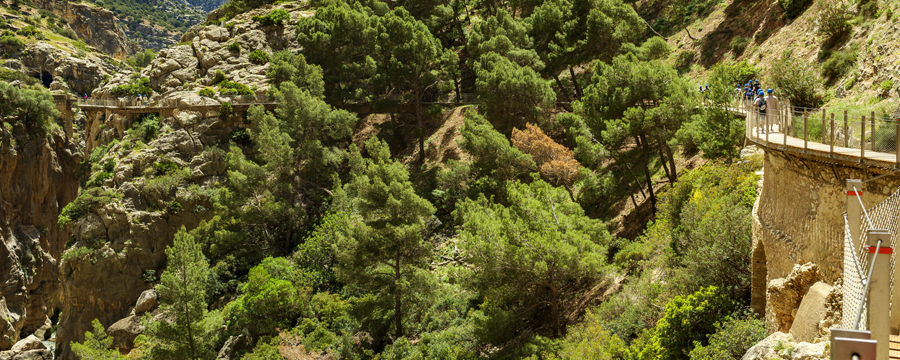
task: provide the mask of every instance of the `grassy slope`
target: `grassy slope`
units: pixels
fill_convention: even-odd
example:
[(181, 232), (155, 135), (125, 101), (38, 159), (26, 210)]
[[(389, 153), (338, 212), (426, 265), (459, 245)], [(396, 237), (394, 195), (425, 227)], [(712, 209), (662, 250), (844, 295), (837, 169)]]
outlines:
[[(836, 0), (817, 0), (796, 19), (788, 20), (777, 1), (747, 0), (721, 0), (716, 5), (714, 0), (705, 15), (694, 17), (688, 28), (696, 41), (690, 39), (686, 31), (682, 30), (673, 33), (667, 39), (670, 46), (674, 49), (672, 60), (676, 60), (681, 52), (693, 53), (693, 58), (687, 74), (702, 83), (710, 66), (725, 59), (746, 60), (761, 70), (760, 80), (764, 82), (771, 69), (771, 65), (785, 50), (790, 49), (795, 59), (807, 62), (819, 70), (827, 58), (819, 55), (827, 50), (832, 52), (854, 48), (858, 49), (857, 61), (844, 75), (825, 85), (823, 80), (822, 89), (826, 94), (826, 107), (893, 112), (897, 98), (900, 51), (900, 3), (891, 1), (879, 0), (876, 15), (869, 17), (859, 16), (855, 5), (851, 7), (852, 34), (843, 41), (830, 48), (823, 48), (824, 41), (817, 33), (817, 16), (822, 5)], [(667, 16), (666, 10), (658, 10), (658, 1), (649, 0), (641, 4), (642, 16)], [(736, 56), (731, 47), (732, 40), (739, 37), (750, 39), (744, 52)], [(843, 99), (833, 99), (836, 88), (853, 83)], [(882, 91), (881, 84), (889, 80), (895, 85), (891, 91)], [(857, 77), (855, 84), (849, 79)]]

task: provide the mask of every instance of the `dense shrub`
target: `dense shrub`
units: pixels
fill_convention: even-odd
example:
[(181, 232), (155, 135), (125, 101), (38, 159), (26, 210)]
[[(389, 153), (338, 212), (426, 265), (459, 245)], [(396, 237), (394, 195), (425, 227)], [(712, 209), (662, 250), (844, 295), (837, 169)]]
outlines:
[(729, 299), (715, 287), (711, 286), (686, 296), (677, 296), (666, 305), (665, 315), (651, 331), (650, 340), (641, 348), (635, 348), (634, 343), (630, 353), (641, 359), (651, 359), (674, 360), (683, 359), (687, 357), (696, 344), (708, 344), (707, 334), (713, 333), (719, 320), (724, 318), (733, 308), (728, 305)]
[(213, 82), (214, 84), (218, 84), (226, 80), (227, 80), (227, 78), (225, 74), (220, 70), (216, 70), (215, 74), (214, 75)]
[(237, 42), (233, 42), (228, 45), (228, 47), (229, 51), (234, 52), (238, 52), (238, 54), (241, 50), (240, 44)]
[(250, 95), (254, 93), (248, 86), (232, 81), (228, 81), (226, 80), (219, 84), (219, 93), (222, 95)]
[(268, 63), (269, 59), (269, 55), (264, 51), (258, 49), (250, 52), (249, 57), (250, 62), (258, 65), (262, 65)]
[(202, 97), (212, 97), (215, 95), (215, 91), (212, 89), (208, 87), (207, 87), (198, 91), (198, 95)]
[(842, 2), (825, 2), (818, 14), (817, 19), (819, 24), (818, 33), (824, 40), (826, 45), (832, 44), (838, 41), (848, 35), (851, 29), (849, 22), (850, 18), (850, 14), (846, 5)]
[(233, 112), (233, 108), (231, 103), (229, 102), (224, 102), (220, 105), (220, 109), (218, 115), (218, 116), (223, 117), (231, 115)]
[(36, 125), (49, 134), (55, 126), (58, 128), (56, 121), (60, 114), (55, 105), (52, 96), (49, 91), (42, 87), (26, 88), (22, 88), (10, 85), (6, 83), (0, 82), (0, 119), (10, 116), (17, 116), (16, 120), (23, 123), (28, 126)]
[(145, 49), (144, 52), (140, 52), (130, 57), (126, 61), (126, 63), (133, 67), (138, 68), (143, 68), (149, 65), (156, 56), (157, 54), (154, 50), (150, 49)]
[(11, 82), (20, 81), (28, 85), (35, 85), (40, 81), (36, 78), (28, 75), (24, 73), (3, 68), (0, 71), (0, 81)]
[(771, 68), (770, 77), (771, 83), (774, 88), (778, 88), (787, 98), (791, 100), (792, 105), (811, 108), (816, 107), (822, 102), (822, 96), (817, 89), (821, 81), (810, 63), (792, 57), (790, 50), (783, 53), (781, 58), (773, 63)]
[(83, 192), (74, 200), (65, 206), (61, 212), (58, 219), (58, 224), (61, 228), (76, 221), (88, 213), (95, 206), (107, 204), (117, 199), (121, 199), (122, 195), (110, 190), (95, 187)]
[(737, 56), (743, 53), (750, 41), (750, 39), (746, 37), (736, 36), (738, 37), (733, 38), (730, 44), (731, 49), (733, 53)]
[(19, 52), (23, 49), (25, 45), (23, 41), (17, 38), (15, 34), (8, 30), (4, 30), (2, 34), (0, 34), (0, 48), (2, 48), (7, 55)]
[(793, 19), (799, 16), (812, 2), (812, 0), (778, 0), (778, 2), (782, 7), (785, 11), (788, 18)]
[(844, 50), (832, 53), (830, 57), (822, 64), (822, 76), (830, 82), (835, 80), (841, 77), (856, 64), (857, 52), (853, 49)]
[(148, 77), (144, 77), (139, 79), (133, 79), (131, 83), (117, 86), (112, 89), (111, 93), (116, 96), (133, 96), (144, 95), (144, 96), (154, 93), (150, 85), (150, 81)]
[(288, 12), (282, 9), (276, 9), (263, 16), (253, 16), (252, 19), (259, 22), (264, 25), (271, 25), (282, 26), (285, 20), (289, 20), (290, 16)]
[(34, 37), (35, 35), (36, 34), (40, 32), (33, 25), (29, 25), (22, 28), (17, 31), (17, 34), (27, 37)]
[(721, 323), (716, 325), (716, 332), (709, 337), (709, 346), (699, 345), (692, 350), (690, 354), (691, 360), (721, 359), (740, 359), (747, 351), (751, 347), (765, 338), (766, 334), (765, 324), (764, 320), (750, 318), (744, 319), (739, 319), (730, 317)]

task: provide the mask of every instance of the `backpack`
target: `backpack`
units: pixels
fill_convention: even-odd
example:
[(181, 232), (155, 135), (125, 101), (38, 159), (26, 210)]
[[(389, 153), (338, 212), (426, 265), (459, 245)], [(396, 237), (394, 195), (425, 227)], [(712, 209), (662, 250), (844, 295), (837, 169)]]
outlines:
[(765, 98), (761, 96), (758, 108), (760, 112), (765, 112), (767, 108), (767, 103)]

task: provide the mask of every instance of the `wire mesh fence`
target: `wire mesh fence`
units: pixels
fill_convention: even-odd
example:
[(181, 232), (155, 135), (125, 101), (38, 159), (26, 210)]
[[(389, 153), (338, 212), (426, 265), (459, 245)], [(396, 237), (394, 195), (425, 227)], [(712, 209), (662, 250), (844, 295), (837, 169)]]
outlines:
[[(863, 293), (865, 276), (862, 270), (863, 268), (853, 244), (850, 227), (845, 212), (844, 217), (845, 225), (842, 292), (843, 292), (842, 309), (842, 327), (848, 329), (853, 329), (856, 321), (855, 314), (861, 311), (865, 313), (865, 296)], [(866, 317), (862, 317), (858, 326), (859, 331), (867, 329)]]
[[(866, 294), (862, 293), (867, 279), (864, 270), (870, 266), (866, 249), (868, 245), (865, 241), (857, 241), (859, 245), (855, 245), (852, 237), (847, 214), (844, 214), (845, 226), (843, 291), (843, 324), (844, 328), (850, 328), (855, 320), (855, 316), (861, 307), (864, 315)], [(890, 248), (897, 248), (898, 222), (897, 215), (900, 210), (900, 189), (882, 202), (868, 209), (864, 214), (860, 214), (860, 237), (864, 237), (868, 230), (880, 229), (887, 230), (890, 234)], [(890, 295), (893, 300), (894, 273), (896, 266), (895, 259), (891, 255), (890, 260)], [(865, 329), (865, 315), (861, 319), (860, 329)]]

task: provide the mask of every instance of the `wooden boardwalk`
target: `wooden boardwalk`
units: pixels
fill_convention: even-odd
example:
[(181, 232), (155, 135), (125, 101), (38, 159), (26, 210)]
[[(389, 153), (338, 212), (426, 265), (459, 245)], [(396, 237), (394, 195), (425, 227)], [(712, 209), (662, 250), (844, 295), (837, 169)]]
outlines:
[(734, 111), (746, 117), (746, 138), (749, 143), (755, 144), (767, 151), (779, 151), (807, 159), (822, 162), (855, 167), (875, 167), (892, 170), (899, 168), (898, 154), (879, 152), (867, 149), (863, 150), (828, 144), (787, 135), (780, 131), (778, 125), (772, 125), (774, 131), (766, 132), (761, 126), (757, 126), (753, 120), (753, 114), (748, 114), (743, 111)]
[[(101, 105), (86, 105), (82, 104), (78, 106), (83, 111), (91, 112), (98, 111), (111, 111), (125, 113), (153, 113), (177, 110), (204, 111), (216, 111), (221, 108), (221, 104), (180, 106), (176, 105), (158, 106), (123, 106)], [(247, 111), (251, 105), (263, 105), (268, 111), (273, 109), (278, 105), (275, 103), (245, 103), (241, 104), (232, 104), (233, 111), (240, 112)]]

